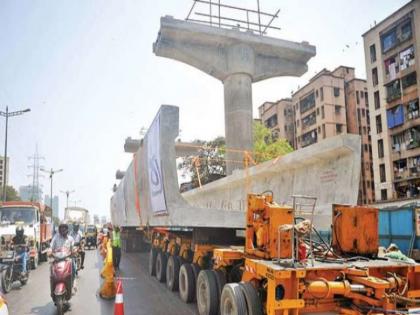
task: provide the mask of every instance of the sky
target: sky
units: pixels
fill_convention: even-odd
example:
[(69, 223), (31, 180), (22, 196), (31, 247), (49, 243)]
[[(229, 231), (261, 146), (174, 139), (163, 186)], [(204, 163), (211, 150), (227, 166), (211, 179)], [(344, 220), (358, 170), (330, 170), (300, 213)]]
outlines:
[[(54, 177), (54, 194), (60, 194), (60, 213), (67, 199), (59, 191), (76, 190), (70, 197), (70, 206), (76, 201), (92, 213), (109, 216), (109, 204), (117, 169), (125, 170), (132, 157), (122, 150), (125, 137), (139, 138), (141, 127), (148, 128), (162, 103), (180, 107), (180, 138), (184, 141), (199, 139), (211, 139), (224, 134), (223, 87), (219, 81), (189, 66), (176, 61), (154, 56), (151, 45), (156, 40), (161, 16), (168, 15), (184, 20), (193, 0), (0, 0), (0, 110), (4, 111), (7, 105), (10, 111), (31, 108), (31, 112), (9, 119), (8, 154), (10, 161), (10, 184), (17, 188), (31, 183), (28, 157), (33, 155), (36, 147), (45, 160), (40, 161), (45, 168), (64, 169)], [(289, 96), (323, 68), (333, 69), (340, 65), (356, 67), (356, 76), (365, 78), (363, 43), (361, 34), (406, 3), (408, 0), (357, 0), (347, 1), (325, 0), (261, 0), (261, 9), (270, 12), (280, 9), (279, 17), (274, 23), (282, 30), (269, 32), (268, 36), (299, 42), (306, 41), (316, 46), (317, 55), (309, 61), (307, 73), (300, 78), (288, 77), (270, 79), (253, 85), (253, 101), (254, 117), (258, 115), (257, 108), (265, 101), (273, 101)], [(223, 2), (255, 9), (256, 0), (227, 0)], [(3, 152), (5, 119), (0, 119), (0, 152)], [(41, 179), (45, 193), (49, 193), (49, 180), (47, 176)]]

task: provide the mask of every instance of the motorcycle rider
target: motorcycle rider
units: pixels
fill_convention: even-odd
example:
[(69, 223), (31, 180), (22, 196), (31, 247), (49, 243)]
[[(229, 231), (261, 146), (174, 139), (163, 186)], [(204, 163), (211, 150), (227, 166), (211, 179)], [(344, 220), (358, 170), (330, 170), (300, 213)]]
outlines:
[(25, 275), (27, 274), (27, 263), (29, 255), (28, 254), (28, 241), (27, 236), (24, 235), (24, 228), (21, 226), (17, 226), (15, 232), (16, 230), (16, 234), (12, 239), (12, 245), (14, 245), (17, 252), (16, 261), (21, 260), (22, 262), (22, 274)]
[[(69, 250), (69, 252), (73, 253), (73, 249), (74, 241), (73, 237), (68, 234), (69, 228), (67, 224), (65, 223), (61, 223), (58, 229), (59, 233), (56, 233), (51, 242), (51, 251), (53, 252), (58, 250), (62, 248), (65, 248)], [(76, 274), (76, 270), (75, 261), (76, 260), (72, 259), (73, 273), (73, 278), (74, 278)]]
[(79, 247), (80, 248), (81, 264), (80, 269), (84, 269), (85, 252), (84, 249), (83, 243), (82, 243), (84, 239), (82, 232), (81, 233), (79, 224), (75, 223), (77, 224), (73, 224), (73, 230), (71, 236), (73, 237), (75, 245), (76, 244), (80, 244)]

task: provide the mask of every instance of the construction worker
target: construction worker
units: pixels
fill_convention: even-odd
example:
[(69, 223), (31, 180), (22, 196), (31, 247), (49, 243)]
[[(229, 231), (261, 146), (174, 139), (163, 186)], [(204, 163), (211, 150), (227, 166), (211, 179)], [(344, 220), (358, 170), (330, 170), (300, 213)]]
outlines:
[(111, 241), (112, 247), (113, 261), (113, 265), (115, 270), (119, 270), (119, 268), (121, 257), (121, 245), (120, 230), (119, 226), (115, 226), (115, 227), (112, 232)]

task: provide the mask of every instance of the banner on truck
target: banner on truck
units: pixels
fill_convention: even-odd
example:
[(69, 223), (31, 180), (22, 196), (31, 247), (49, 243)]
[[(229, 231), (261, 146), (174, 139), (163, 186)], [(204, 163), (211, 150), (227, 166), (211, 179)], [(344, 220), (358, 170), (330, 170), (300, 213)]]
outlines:
[(152, 210), (154, 214), (162, 214), (167, 212), (166, 201), (165, 199), (164, 188), (161, 165), (160, 150), (160, 114), (159, 112), (148, 131), (147, 136), (147, 146), (148, 168), (148, 174), (150, 191), (151, 205)]

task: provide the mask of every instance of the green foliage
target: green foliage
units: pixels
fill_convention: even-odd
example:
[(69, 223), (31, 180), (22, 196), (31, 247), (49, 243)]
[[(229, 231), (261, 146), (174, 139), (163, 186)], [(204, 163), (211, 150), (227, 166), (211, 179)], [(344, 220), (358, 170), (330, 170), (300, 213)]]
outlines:
[[(196, 155), (183, 158), (181, 163), (178, 164), (178, 168), (191, 177), (191, 183), (187, 184), (188, 188), (182, 186), (180, 191), (185, 191), (189, 189), (195, 188), (200, 186), (198, 175), (199, 174), (201, 185), (205, 184), (226, 176), (225, 147), (225, 137), (218, 137), (211, 141), (194, 140), (193, 144), (201, 147)], [(293, 151), (293, 149), (285, 139), (278, 139), (272, 136), (271, 130), (260, 123), (254, 123), (254, 150), (253, 159), (257, 164), (265, 161), (270, 160)]]
[[(20, 201), (21, 199), (19, 196), (17, 191), (11, 186), (6, 186), (6, 201)], [(0, 190), (1, 198), (0, 198), (2, 201), (3, 193), (3, 186), (0, 186)]]
[(211, 141), (206, 141), (196, 140), (192, 143), (201, 147), (197, 155), (185, 157), (178, 168), (183, 169), (190, 174), (192, 186), (194, 188), (199, 187), (199, 180), (198, 175), (199, 173), (201, 185), (202, 185), (226, 176), (226, 164), (224, 160), (225, 146), (225, 137), (218, 137)]
[(276, 157), (284, 155), (293, 151), (293, 149), (287, 140), (273, 137), (271, 130), (259, 122), (254, 122), (253, 130), (254, 136), (254, 160), (257, 164), (262, 162), (276, 158)]

